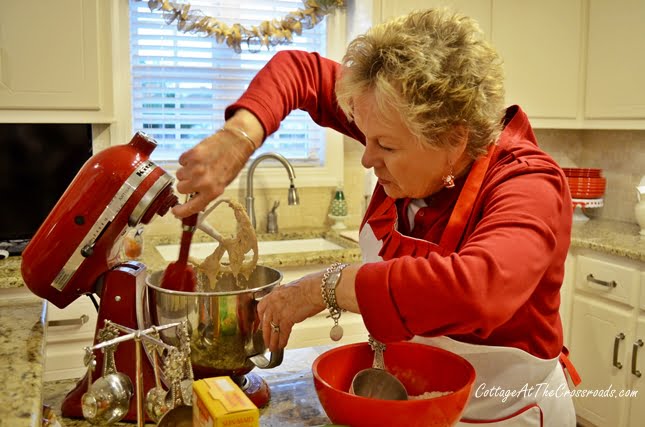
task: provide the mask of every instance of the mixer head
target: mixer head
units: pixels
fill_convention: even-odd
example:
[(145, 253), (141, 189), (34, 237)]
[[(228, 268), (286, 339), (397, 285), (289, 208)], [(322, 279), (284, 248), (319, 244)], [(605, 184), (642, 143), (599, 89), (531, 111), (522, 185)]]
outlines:
[(33, 293), (51, 302), (60, 308), (64, 308), (81, 295), (94, 292), (97, 280), (102, 274), (118, 263), (118, 248), (114, 245), (125, 233), (128, 227), (149, 223), (155, 214), (162, 216), (179, 201), (172, 189), (173, 179), (168, 173), (148, 158), (156, 146), (156, 141), (139, 131), (128, 144), (110, 147), (92, 156), (83, 166), (23, 252), (21, 268), (24, 282)]

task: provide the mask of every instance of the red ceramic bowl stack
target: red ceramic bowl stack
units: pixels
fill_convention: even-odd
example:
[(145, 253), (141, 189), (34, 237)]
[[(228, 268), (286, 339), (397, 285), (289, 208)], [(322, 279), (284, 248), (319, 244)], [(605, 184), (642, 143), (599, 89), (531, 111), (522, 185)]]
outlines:
[(606, 178), (601, 176), (602, 169), (586, 168), (562, 168), (567, 178), (572, 198), (575, 199), (599, 199), (604, 196), (606, 185)]

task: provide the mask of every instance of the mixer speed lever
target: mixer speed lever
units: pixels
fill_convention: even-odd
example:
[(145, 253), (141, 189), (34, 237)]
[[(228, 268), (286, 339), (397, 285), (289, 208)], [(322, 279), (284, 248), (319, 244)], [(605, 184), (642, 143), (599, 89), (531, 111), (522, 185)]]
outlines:
[(93, 253), (93, 249), (95, 245), (95, 242), (90, 243), (92, 244), (86, 245), (81, 249), (81, 253), (83, 256), (84, 257), (90, 257)]

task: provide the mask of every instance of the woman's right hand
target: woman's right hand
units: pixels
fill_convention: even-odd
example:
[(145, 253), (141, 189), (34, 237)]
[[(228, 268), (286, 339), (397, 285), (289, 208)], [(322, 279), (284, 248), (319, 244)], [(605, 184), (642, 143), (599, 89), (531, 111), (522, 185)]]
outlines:
[[(177, 218), (183, 218), (202, 211), (214, 200), (223, 193), (225, 189), (238, 175), (250, 157), (264, 139), (264, 130), (257, 118), (247, 110), (239, 110), (225, 124), (226, 130), (221, 130), (203, 140), (179, 157), (180, 168), (176, 172), (178, 192), (184, 194), (196, 193), (196, 195), (184, 204), (173, 207), (172, 212)], [(255, 143), (253, 148), (251, 141), (244, 137), (240, 130), (246, 132)]]

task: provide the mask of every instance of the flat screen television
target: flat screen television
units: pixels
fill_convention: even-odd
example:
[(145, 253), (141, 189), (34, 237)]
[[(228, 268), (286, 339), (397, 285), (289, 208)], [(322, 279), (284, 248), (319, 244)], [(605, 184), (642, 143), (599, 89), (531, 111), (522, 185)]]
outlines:
[(83, 165), (92, 156), (92, 137), (90, 124), (0, 124), (0, 249), (5, 249), (12, 255), (20, 254), (26, 244), (46, 218)]

